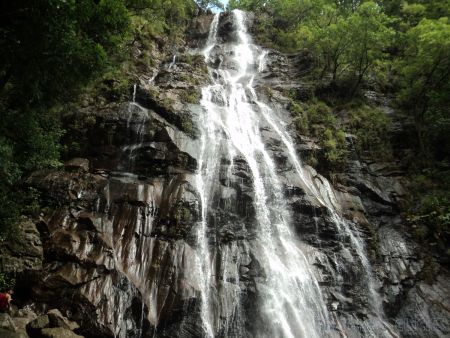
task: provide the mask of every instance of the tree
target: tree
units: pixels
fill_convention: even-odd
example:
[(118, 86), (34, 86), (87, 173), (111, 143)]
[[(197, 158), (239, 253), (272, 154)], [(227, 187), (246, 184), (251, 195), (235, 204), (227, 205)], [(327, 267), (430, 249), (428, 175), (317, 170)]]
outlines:
[(287, 29), (295, 27), (310, 13), (312, 9), (317, 7), (321, 4), (321, 0), (316, 1), (310, 0), (230, 0), (229, 4), (229, 8), (233, 9), (237, 8), (249, 11), (260, 12), (262, 11), (273, 15), (274, 20), (278, 28), (282, 28)]
[(59, 158), (59, 141), (62, 131), (56, 107), (61, 104), (72, 99), (78, 90), (108, 66), (108, 54), (115, 52), (129, 26), (129, 14), (122, 0), (58, 0), (36, 1), (18, 0), (1, 3), (0, 12), (0, 188), (0, 201), (2, 205), (0, 212), (0, 236), (3, 229), (10, 229), (13, 221), (27, 203), (26, 198), (17, 185), (22, 175), (37, 169), (57, 165)]
[(223, 9), (224, 7), (221, 1), (219, 0), (196, 0), (197, 5), (204, 10), (208, 9), (209, 8), (216, 8)]
[(328, 5), (323, 7), (320, 16), (310, 21), (308, 25), (299, 27), (298, 38), (308, 37), (306, 41), (300, 41), (299, 45), (303, 44), (316, 51), (323, 69), (322, 76), (327, 71), (331, 71), (333, 83), (344, 79), (352, 81), (351, 97), (356, 92), (367, 73), (377, 60), (381, 60), (385, 56), (385, 51), (393, 35), (393, 31), (388, 26), (389, 20), (378, 5), (370, 1), (362, 4), (353, 12), (344, 17), (336, 6)]
[(0, 56), (0, 87), (2, 98), (19, 93), (21, 102), (25, 103), (24, 94), (29, 99), (49, 102), (65, 94), (85, 83), (94, 75), (106, 65), (106, 54), (116, 47), (128, 25), (128, 14), (122, 0), (83, 0), (79, 1), (71, 0), (64, 1), (56, 0), (30, 2), (25, 0), (12, 1), (2, 4), (0, 27), (0, 48), (2, 52)]
[[(450, 98), (449, 90), (450, 70), (450, 25), (448, 17), (435, 20), (425, 19), (407, 33), (408, 45), (403, 59), (397, 63), (397, 68), (401, 76), (402, 88), (400, 95), (400, 100), (406, 108), (412, 112), (418, 137), (421, 152), (424, 156), (428, 154), (425, 135), (431, 124), (436, 121), (431, 117), (441, 111), (440, 116), (448, 116), (448, 102)], [(442, 114), (442, 110), (446, 110), (446, 114)]]
[(386, 50), (392, 39), (394, 32), (388, 27), (389, 19), (382, 11), (380, 7), (373, 2), (364, 2), (348, 19), (349, 38), (352, 40), (347, 55), (347, 62), (349, 65), (349, 74), (354, 79), (354, 83), (352, 95), (356, 92), (369, 69), (373, 66), (376, 61), (381, 60), (385, 57)]

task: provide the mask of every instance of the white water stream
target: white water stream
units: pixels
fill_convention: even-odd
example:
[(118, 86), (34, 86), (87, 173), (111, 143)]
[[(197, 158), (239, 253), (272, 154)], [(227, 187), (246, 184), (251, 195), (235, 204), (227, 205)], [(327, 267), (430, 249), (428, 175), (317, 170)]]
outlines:
[[(259, 65), (263, 62), (264, 56), (258, 48), (250, 43), (250, 39), (246, 31), (244, 13), (235, 10), (234, 16), (238, 38), (236, 44), (232, 46), (236, 70), (222, 68), (217, 71), (219, 76), (211, 76), (213, 84), (203, 89), (201, 104), (205, 112), (200, 122), (202, 129), (202, 146), (197, 179), (197, 188), (200, 192), (202, 222), (198, 229), (198, 236), (200, 251), (199, 263), (203, 274), (202, 295), (202, 320), (208, 336), (214, 336), (215, 330), (210, 301), (211, 281), (210, 255), (208, 251), (207, 228), (207, 219), (209, 195), (217, 177), (220, 158), (223, 154), (228, 154), (230, 163), (234, 160), (233, 156), (237, 154), (244, 158), (249, 167), (253, 178), (255, 207), (258, 236), (253, 243), (262, 256), (260, 259), (267, 279), (259, 285), (262, 312), (270, 326), (258, 333), (258, 337), (321, 337), (321, 329), (327, 327), (328, 316), (320, 289), (305, 256), (299, 247), (289, 227), (290, 216), (285, 205), (281, 185), (277, 177), (275, 165), (265, 147), (260, 134), (259, 125), (260, 113), (249, 100), (248, 92), (256, 97), (252, 87), (252, 80)], [(209, 60), (211, 52), (216, 44), (219, 16), (215, 15), (207, 45), (204, 51), (205, 59)]]
[[(221, 289), (215, 277), (218, 273), (214, 267), (215, 253), (210, 245), (208, 214), (212, 207), (214, 186), (217, 182), (224, 158), (229, 163), (228, 174), (232, 173), (236, 157), (245, 160), (252, 177), (257, 237), (250, 243), (252, 252), (258, 252), (258, 259), (265, 277), (257, 283), (258, 302), (257, 307), (264, 324), (253, 333), (255, 337), (315, 338), (345, 335), (338, 322), (337, 329), (331, 330), (330, 315), (314, 272), (299, 241), (291, 229), (291, 216), (284, 195), (282, 185), (273, 156), (265, 147), (260, 128), (268, 125), (281, 141), (290, 162), (299, 178), (306, 193), (316, 199), (318, 203), (326, 208), (339, 233), (349, 238), (351, 247), (364, 270), (364, 275), (373, 316), (379, 324), (373, 326), (386, 329), (377, 332), (370, 326), (361, 323), (362, 336), (390, 336), (383, 331), (390, 331), (389, 325), (384, 322), (378, 294), (375, 289), (370, 265), (365, 253), (364, 245), (356, 230), (338, 214), (333, 190), (327, 181), (319, 187), (311, 175), (305, 171), (296, 153), (294, 145), (283, 123), (268, 105), (260, 100), (253, 85), (254, 78), (265, 69), (267, 52), (253, 44), (245, 26), (245, 13), (235, 9), (232, 13), (235, 32), (235, 41), (224, 48), (228, 51), (227, 62), (221, 62), (217, 69), (209, 67), (211, 84), (202, 89), (202, 101), (203, 113), (200, 117), (199, 126), (201, 130), (201, 146), (196, 186), (200, 194), (200, 210), (201, 220), (196, 233), (198, 246), (197, 265), (201, 275), (201, 314), (203, 327), (207, 337), (216, 337), (220, 328), (220, 319), (215, 316), (216, 299)], [(203, 54), (207, 63), (214, 57), (214, 49), (220, 45), (217, 38), (220, 15), (216, 14), (211, 25), (209, 36)], [(225, 311), (240, 311), (240, 301), (236, 300), (233, 308)], [(227, 255), (222, 255), (222, 260), (228, 260)], [(240, 278), (236, 271), (234, 279)], [(239, 298), (240, 293), (236, 292), (235, 297)]]

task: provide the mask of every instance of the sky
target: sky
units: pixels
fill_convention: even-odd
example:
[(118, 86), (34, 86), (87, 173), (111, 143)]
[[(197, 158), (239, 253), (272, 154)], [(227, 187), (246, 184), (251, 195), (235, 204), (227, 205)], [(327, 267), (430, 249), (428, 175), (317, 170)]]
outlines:
[[(221, 3), (225, 6), (228, 4), (229, 0), (220, 0)], [(214, 13), (215, 12), (218, 11), (218, 10), (213, 8)]]

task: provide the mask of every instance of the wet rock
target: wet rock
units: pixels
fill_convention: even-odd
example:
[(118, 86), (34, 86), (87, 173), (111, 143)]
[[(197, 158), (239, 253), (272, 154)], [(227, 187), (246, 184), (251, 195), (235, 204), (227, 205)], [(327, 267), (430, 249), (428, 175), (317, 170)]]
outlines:
[[(137, 87), (136, 100), (145, 106), (133, 103), (116, 104), (102, 110), (84, 109), (73, 115), (69, 115), (67, 119), (75, 118), (82, 119), (88, 119), (91, 115), (95, 116), (95, 123), (91, 125), (86, 125), (86, 157), (90, 160), (92, 168), (113, 171), (127, 171), (149, 176), (162, 175), (168, 171), (170, 165), (181, 171), (196, 164), (194, 160), (189, 157), (193, 154), (186, 154), (183, 146), (192, 144), (192, 137), (195, 133), (195, 126), (191, 119), (193, 113), (183, 104), (181, 110), (173, 110), (171, 104), (165, 105), (165, 97), (161, 89), (161, 100), (150, 95), (150, 90), (143, 87)], [(178, 94), (174, 93), (174, 99), (166, 102), (179, 102)]]
[(15, 331), (16, 329), (16, 328), (12, 320), (10, 315), (7, 313), (0, 313), (0, 329), (3, 329), (11, 331)]
[(47, 312), (47, 315), (49, 319), (51, 327), (58, 327), (69, 330), (73, 331), (79, 328), (79, 326), (76, 322), (70, 321), (67, 317), (63, 316), (59, 310), (57, 309), (52, 309)]
[(450, 335), (450, 280), (448, 274), (443, 274), (437, 278), (436, 282), (431, 285), (421, 282), (415, 287), (408, 292), (405, 302), (394, 320), (401, 334), (406, 337), (446, 337)]
[(50, 325), (49, 317), (46, 315), (41, 315), (29, 323), (27, 324), (26, 329), (27, 333), (32, 337), (39, 337), (42, 329), (49, 327)]
[(47, 197), (59, 202), (68, 205), (72, 202), (77, 202), (81, 204), (91, 203), (98, 197), (98, 190), (103, 190), (106, 181), (102, 176), (85, 173), (68, 172), (58, 171), (51, 171), (43, 170), (33, 173), (27, 180), (28, 184), (35, 187), (45, 193)]
[(33, 221), (27, 218), (23, 218), (18, 225), (18, 231), (17, 236), (7, 241), (0, 243), (0, 271), (4, 273), (22, 273), (29, 276), (33, 273), (42, 270), (43, 252), (40, 235)]
[(139, 293), (126, 277), (116, 271), (108, 272), (101, 268), (96, 269), (84, 267), (78, 264), (67, 264), (54, 262), (46, 274), (45, 284), (35, 288), (34, 292), (36, 297), (60, 308), (72, 311), (73, 318), (84, 323), (81, 332), (94, 333), (99, 336), (107, 336), (134, 337), (138, 335), (138, 328), (149, 327), (143, 312), (147, 311), (140, 301)]
[(224, 42), (230, 42), (235, 40), (234, 31), (235, 33), (235, 23), (233, 19), (233, 17), (231, 13), (224, 13), (220, 18), (218, 29), (218, 35), (222, 40)]
[(0, 328), (0, 337), (3, 338), (28, 338), (29, 336), (24, 332), (16, 332), (7, 330)]
[(190, 26), (188, 30), (188, 37), (189, 35), (188, 43), (189, 47), (193, 48), (197, 48), (202, 47), (204, 40), (208, 37), (210, 25), (213, 19), (213, 15), (201, 15), (192, 21)]
[(82, 158), (74, 158), (64, 163), (64, 168), (69, 171), (77, 171), (88, 172), (89, 170), (90, 164), (88, 159)]
[(388, 274), (388, 281), (393, 284), (398, 284), (407, 279), (413, 279), (420, 271), (423, 265), (423, 264), (417, 254), (417, 246), (410, 242), (409, 242), (397, 231), (388, 227), (384, 227), (379, 230), (378, 234), (380, 238), (380, 254), (382, 257), (382, 263), (385, 267), (385, 270)]
[(28, 323), (37, 318), (37, 314), (34, 311), (31, 306), (28, 305), (23, 308), (18, 310), (14, 315), (12, 319), (18, 331), (21, 331), (26, 332), (26, 327)]
[(83, 336), (78, 335), (71, 331), (63, 328), (46, 328), (41, 331), (41, 337), (44, 338), (83, 338)]

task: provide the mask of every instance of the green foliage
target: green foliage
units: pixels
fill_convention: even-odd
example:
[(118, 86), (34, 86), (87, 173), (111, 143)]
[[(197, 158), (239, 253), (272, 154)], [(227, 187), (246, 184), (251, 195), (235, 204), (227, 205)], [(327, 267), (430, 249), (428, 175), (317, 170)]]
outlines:
[(343, 164), (345, 160), (347, 154), (346, 145), (345, 134), (342, 130), (326, 129), (325, 130), (321, 139), (321, 145), (324, 150), (326, 160), (335, 167)]
[(2, 173), (0, 180), (0, 199), (2, 206), (0, 213), (0, 234), (10, 233), (18, 215), (23, 212), (31, 212), (37, 208), (37, 199), (34, 192), (18, 184), (23, 175), (35, 170), (59, 165), (60, 139), (63, 134), (59, 116), (63, 104), (74, 97), (79, 89), (104, 70), (108, 65), (108, 54), (115, 53), (129, 26), (129, 14), (122, 0), (73, 0), (63, 1), (57, 0), (30, 2), (22, 0), (2, 4), (2, 19), (0, 23), (0, 108), (0, 169)]
[(290, 109), (294, 116), (294, 121), (299, 132), (305, 135), (310, 136), (318, 140), (319, 145), (322, 149), (322, 155), (328, 169), (340, 169), (345, 162), (347, 154), (347, 148), (346, 144), (345, 133), (340, 126), (331, 109), (323, 102), (315, 100), (304, 104), (292, 100)]
[(201, 93), (196, 90), (196, 89), (191, 87), (192, 88), (182, 91), (180, 97), (183, 102), (194, 104), (199, 104), (201, 97)]
[[(97, 123), (97, 119), (96, 116), (87, 112), (83, 114), (79, 113), (73, 113), (65, 114), (63, 118), (68, 131), (62, 139), (63, 147), (61, 152), (63, 157), (76, 156), (83, 156), (89, 149), (89, 133)], [(114, 126), (109, 127), (112, 133), (115, 129)], [(104, 129), (104, 126), (98, 126), (99, 128)]]
[(174, 40), (179, 37), (191, 20), (198, 8), (205, 10), (212, 7), (219, 8), (223, 7), (222, 3), (217, 0), (130, 0), (126, 0), (127, 6), (131, 9), (134, 14), (132, 18), (132, 25), (135, 37), (138, 37), (167, 35)]
[(187, 19), (192, 12), (198, 8), (205, 10), (212, 8), (216, 8), (223, 9), (223, 3), (219, 0), (125, 0), (127, 7), (136, 13), (142, 15), (145, 10), (148, 13), (154, 12), (154, 17), (161, 21), (163, 21), (168, 25), (180, 23), (180, 20)]
[(346, 131), (356, 136), (355, 141), (355, 145), (358, 152), (376, 160), (386, 161), (392, 159), (392, 151), (390, 141), (388, 137), (391, 129), (391, 120), (383, 111), (377, 108), (358, 103), (349, 104), (343, 111), (348, 111), (346, 126), (341, 126), (338, 120), (328, 105), (321, 101), (315, 100), (306, 103), (302, 103), (292, 100), (290, 106), (298, 132), (304, 135), (310, 136), (318, 140), (319, 145), (323, 150), (323, 159), (327, 162), (329, 167), (335, 169), (340, 169), (345, 162), (347, 153)]
[(0, 273), (0, 292), (3, 292), (14, 288), (15, 284), (15, 279), (7, 274), (3, 273)]
[(305, 19), (319, 14), (323, 1), (303, 0), (270, 0), (266, 1), (258, 0), (230, 0), (229, 7), (231, 9), (237, 8), (260, 13), (260, 19), (257, 26), (258, 30), (256, 33), (258, 42), (270, 47), (277, 48), (287, 52), (293, 52), (299, 48), (296, 39), (296, 29)]
[(356, 136), (355, 144), (356, 148), (359, 153), (368, 155), (374, 159), (384, 161), (392, 158), (392, 151), (390, 142), (388, 137), (391, 127), (391, 121), (384, 112), (377, 108), (364, 105), (351, 109), (348, 116), (349, 122), (348, 124), (349, 132)]
[(210, 8), (223, 9), (224, 9), (224, 5), (223, 5), (222, 1), (218, 0), (195, 0), (196, 3), (201, 9), (206, 10)]
[[(450, 24), (448, 18), (442, 18), (437, 20), (424, 19), (407, 33), (408, 44), (405, 53), (405, 57), (397, 62), (397, 68), (401, 79), (400, 83), (402, 88), (399, 96), (399, 100), (405, 109), (410, 111), (414, 119), (421, 151), (424, 156), (429, 153), (427, 139), (432, 139), (434, 135), (429, 135), (430, 131), (436, 131), (438, 140), (448, 131), (449, 119), (450, 83)], [(437, 128), (432, 127), (436, 122)]]
[(85, 83), (106, 64), (106, 54), (116, 46), (128, 24), (128, 17), (126, 9), (122, 1), (118, 0), (49, 1), (30, 3), (24, 0), (9, 2), (2, 14), (0, 47), (2, 51), (0, 58), (0, 73), (2, 77), (0, 87), (16, 100), (20, 99), (22, 105), (35, 101), (49, 104), (62, 97), (66, 98), (72, 94), (71, 90)]
[(443, 168), (425, 170), (420, 174), (412, 176), (410, 184), (411, 196), (411, 200), (407, 219), (413, 231), (415, 238), (425, 246), (430, 247), (444, 255), (450, 258), (450, 251), (447, 246), (450, 241), (450, 170)]
[(439, 265), (433, 257), (429, 255), (427, 255), (424, 260), (424, 264), (422, 269), (420, 273), (420, 277), (426, 282), (431, 285), (435, 280), (435, 279), (439, 272), (440, 267)]
[(185, 133), (193, 138), (196, 138), (198, 135), (198, 130), (194, 124), (192, 120), (192, 117), (188, 114), (185, 114), (181, 115), (181, 128)]
[[(56, 152), (58, 148), (57, 140), (51, 139), (58, 136), (59, 129), (54, 130), (46, 133), (35, 124), (31, 124), (30, 119), (24, 119), (27, 124), (23, 125), (18, 136), (25, 138), (20, 142), (12, 143), (13, 141), (5, 135), (0, 135), (0, 206), (0, 237), (14, 235), (14, 224), (20, 213), (27, 213), (34, 212), (36, 208), (38, 197), (36, 191), (27, 188), (19, 189), (16, 185), (19, 181), (23, 172), (37, 168), (58, 164)], [(7, 121), (14, 124), (14, 120), (8, 120), (7, 111), (0, 118), (1, 121)]]
[(203, 65), (205, 64), (204, 59), (204, 58), (202, 55), (196, 54), (185, 53), (177, 57), (177, 60), (180, 62), (184, 62), (190, 65), (198, 66)]
[(265, 1), (250, 0), (230, 1), (230, 6), (258, 11), (262, 11), (264, 18), (260, 20), (262, 24), (257, 33), (258, 39), (266, 45), (291, 52), (306, 48), (314, 51), (317, 58), (317, 67), (322, 70), (317, 74), (321, 77), (330, 72), (334, 83), (345, 82), (343, 86), (347, 87), (347, 96), (352, 97), (373, 68), (374, 64), (386, 58), (386, 50), (394, 36), (394, 32), (390, 26), (392, 22), (379, 5), (372, 1), (336, 1), (324, 0), (320, 1), (298, 0), (283, 1), (279, 0)]
[(20, 214), (20, 206), (17, 202), (12, 185), (8, 184), (5, 184), (5, 182), (0, 182), (0, 202), (2, 206), (0, 209), (0, 239), (3, 239), (4, 237), (13, 236), (15, 223)]
[(25, 186), (19, 186), (15, 185), (6, 185), (0, 187), (0, 202), (2, 206), (0, 210), (0, 241), (7, 239), (15, 238), (17, 235), (17, 228), (16, 230), (17, 221), (20, 215), (26, 215), (35, 216), (39, 214), (40, 208), (40, 194), (36, 189)]
[(185, 224), (191, 220), (192, 218), (191, 212), (188, 206), (184, 205), (183, 203), (179, 202), (171, 211), (172, 216), (174, 219), (176, 224)]
[(393, 31), (388, 27), (389, 19), (374, 2), (365, 2), (349, 15), (345, 16), (340, 14), (339, 8), (331, 6), (325, 6), (323, 15), (305, 25), (300, 26), (297, 33), (299, 46), (304, 46), (313, 49), (319, 57), (319, 66), (323, 68), (322, 75), (329, 71), (334, 82), (341, 80), (351, 80), (351, 88), (349, 93), (352, 97), (375, 62), (385, 57), (384, 51), (393, 37)]
[(410, 4), (406, 2), (404, 2), (401, 9), (401, 13), (405, 22), (406, 23), (410, 26), (412, 26), (417, 25), (417, 24), (424, 16), (426, 11), (426, 7), (424, 5), (415, 3)]
[(17, 163), (14, 162), (14, 155), (13, 146), (9, 140), (2, 136), (0, 136), (0, 160), (1, 158), (0, 166), (0, 170), (2, 181), (1, 187), (4, 187), (6, 185), (12, 185), (20, 176), (21, 172)]

